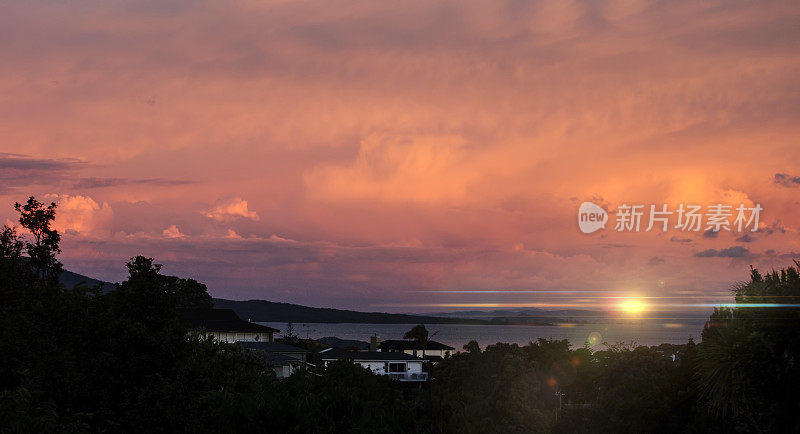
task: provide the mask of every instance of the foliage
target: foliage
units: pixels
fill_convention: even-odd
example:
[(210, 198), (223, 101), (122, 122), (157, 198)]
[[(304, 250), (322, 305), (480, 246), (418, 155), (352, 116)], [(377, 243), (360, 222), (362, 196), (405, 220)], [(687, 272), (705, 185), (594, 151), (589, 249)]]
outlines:
[(275, 383), (267, 396), (271, 425), (278, 432), (304, 433), (321, 432), (360, 432), (379, 433), (402, 432), (428, 432), (428, 425), (421, 396), (416, 394), (406, 397), (401, 384), (386, 377), (373, 374), (367, 369), (347, 361), (339, 361), (330, 364), (319, 376), (306, 371), (300, 371), (288, 378)]
[(433, 372), (435, 379), (433, 387), (434, 406), (439, 422), (445, 432), (465, 432), (480, 433), (503, 432), (547, 432), (553, 428), (558, 408), (556, 375), (561, 378), (561, 367), (569, 364), (569, 350), (567, 341), (541, 341), (521, 348), (517, 345), (502, 344), (490, 345), (482, 352), (458, 353), (440, 362)]
[(160, 273), (162, 265), (153, 263), (153, 259), (140, 256), (136, 256), (126, 263), (129, 273), (129, 280), (123, 284), (123, 290), (126, 283), (130, 287), (139, 288), (139, 290), (151, 292), (155, 296), (163, 296), (169, 298), (168, 302), (179, 308), (213, 308), (213, 303), (205, 285), (194, 280), (162, 275)]
[(800, 334), (800, 281), (799, 264), (795, 262), (796, 267), (790, 267), (764, 275), (752, 268), (750, 281), (733, 287), (736, 305), (715, 310), (703, 332), (703, 342), (700, 346), (698, 371), (700, 392), (708, 407), (718, 419), (730, 421), (731, 425), (743, 430), (774, 432), (800, 431), (800, 413), (796, 395), (800, 387), (800, 343), (797, 338)]
[(244, 351), (237, 345), (221, 343), (191, 334), (177, 314), (181, 307), (211, 307), (211, 301), (205, 286), (193, 280), (161, 275), (161, 266), (140, 255), (128, 261), (129, 278), (109, 292), (83, 286), (63, 289), (57, 280), (61, 267), (57, 260), (59, 235), (50, 225), (55, 217), (55, 204), (45, 207), (31, 197), (26, 206), (19, 205), (22, 226), (34, 235), (32, 242), (19, 238), (15, 229), (4, 227), (0, 237), (0, 432), (76, 432), (99, 431), (132, 432), (251, 432), (270, 428), (280, 432), (378, 432), (421, 431), (425, 422), (419, 402), (405, 398), (398, 383), (353, 366), (333, 366), (320, 375), (304, 372), (288, 381), (277, 381), (262, 354)]
[(465, 353), (458, 353), (440, 363), (434, 370), (433, 401), (438, 424), (447, 432), (800, 432), (800, 413), (796, 393), (800, 388), (800, 371), (797, 366), (800, 354), (800, 273), (795, 266), (763, 275), (753, 268), (750, 281), (734, 287), (735, 304), (716, 308), (705, 326), (700, 344), (641, 346), (618, 343), (594, 352), (586, 348), (570, 349), (568, 342), (539, 340), (522, 347), (506, 344), (489, 345), (483, 352), (474, 340), (464, 346)]
[(404, 334), (404, 339), (412, 339), (421, 342), (427, 341), (429, 332), (423, 324), (419, 324), (412, 327), (413, 328)]
[(56, 255), (61, 252), (59, 247), (60, 235), (56, 230), (51, 228), (51, 224), (55, 217), (56, 204), (52, 203), (46, 206), (31, 196), (25, 204), (15, 203), (14, 207), (20, 214), (19, 223), (33, 235), (33, 242), (25, 241), (25, 247), (30, 259), (30, 265), (33, 271), (39, 276), (46, 287), (56, 288), (58, 284), (58, 277), (62, 270), (62, 264), (56, 259)]

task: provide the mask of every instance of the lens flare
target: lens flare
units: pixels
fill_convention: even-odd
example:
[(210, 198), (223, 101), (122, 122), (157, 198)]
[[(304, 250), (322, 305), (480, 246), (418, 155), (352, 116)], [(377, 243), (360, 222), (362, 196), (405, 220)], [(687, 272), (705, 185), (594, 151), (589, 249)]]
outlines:
[(590, 347), (593, 347), (601, 344), (603, 341), (602, 335), (598, 332), (594, 331), (589, 334), (586, 340), (586, 344)]

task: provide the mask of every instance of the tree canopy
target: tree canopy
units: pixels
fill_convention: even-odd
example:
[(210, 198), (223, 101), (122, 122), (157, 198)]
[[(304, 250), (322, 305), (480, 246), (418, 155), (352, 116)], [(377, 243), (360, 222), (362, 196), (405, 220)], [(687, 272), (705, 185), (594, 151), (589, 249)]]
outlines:
[(163, 275), (153, 259), (136, 255), (126, 264), (130, 275), (112, 291), (83, 287), (65, 288), (57, 282), (61, 267), (58, 259), (60, 234), (51, 227), (57, 205), (44, 206), (32, 197), (26, 205), (17, 205), (21, 225), (32, 234), (33, 240), (21, 238), (15, 229), (5, 226), (0, 234), (0, 417), (0, 432), (76, 432), (99, 431), (144, 432), (254, 432), (269, 428), (279, 432), (394, 432), (425, 431), (417, 427), (426, 420), (417, 401), (405, 397), (398, 383), (352, 364), (337, 364), (313, 373), (302, 369), (288, 381), (277, 381), (262, 352), (247, 352), (237, 345), (222, 343), (190, 333), (177, 312), (182, 308), (211, 308), (211, 299), (205, 286), (195, 280)]
[(418, 324), (413, 327), (409, 331), (404, 334), (404, 339), (411, 339), (415, 340), (419, 342), (423, 342), (427, 341), (429, 333), (424, 324)]

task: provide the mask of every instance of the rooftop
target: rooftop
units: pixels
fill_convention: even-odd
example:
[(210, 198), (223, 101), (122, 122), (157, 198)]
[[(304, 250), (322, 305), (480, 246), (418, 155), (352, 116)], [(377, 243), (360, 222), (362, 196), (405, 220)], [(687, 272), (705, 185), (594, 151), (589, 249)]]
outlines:
[(300, 359), (299, 358), (284, 354), (269, 352), (265, 352), (267, 365), (272, 366), (286, 366), (307, 363)]
[(413, 340), (386, 340), (381, 343), (381, 350), (401, 350), (399, 351), (407, 350), (439, 350), (452, 351), (454, 348), (436, 341), (429, 341), (425, 342)]
[(240, 319), (236, 313), (230, 309), (185, 309), (181, 311), (181, 316), (193, 329), (204, 329), (210, 332), (229, 332), (252, 333), (276, 333), (280, 330)]
[(369, 343), (364, 341), (342, 339), (335, 337), (330, 336), (317, 339), (317, 341), (328, 346), (339, 349), (349, 349), (353, 348), (361, 351), (365, 351), (369, 349)]
[(279, 342), (237, 342), (237, 344), (248, 350), (258, 350), (273, 353), (295, 353), (310, 354), (312, 351)]
[(287, 355), (278, 353), (273, 353), (267, 352), (267, 363), (272, 366), (286, 366), (293, 363), (305, 363), (298, 358)]

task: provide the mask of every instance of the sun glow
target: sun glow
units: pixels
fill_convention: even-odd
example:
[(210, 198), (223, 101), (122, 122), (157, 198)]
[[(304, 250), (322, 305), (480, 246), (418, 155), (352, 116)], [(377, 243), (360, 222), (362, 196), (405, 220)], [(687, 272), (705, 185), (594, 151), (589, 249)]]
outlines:
[(627, 298), (623, 299), (619, 305), (619, 308), (624, 312), (630, 314), (638, 314), (642, 313), (647, 310), (647, 304), (643, 300), (636, 298)]

